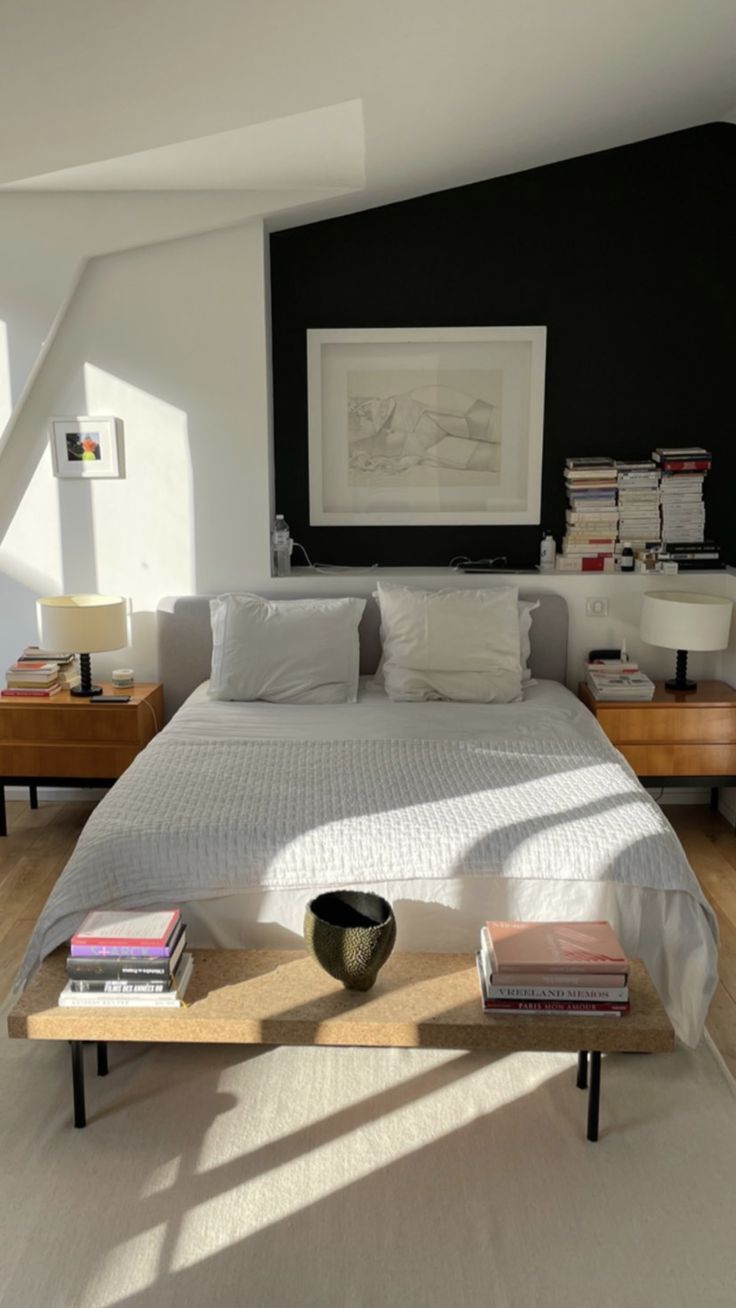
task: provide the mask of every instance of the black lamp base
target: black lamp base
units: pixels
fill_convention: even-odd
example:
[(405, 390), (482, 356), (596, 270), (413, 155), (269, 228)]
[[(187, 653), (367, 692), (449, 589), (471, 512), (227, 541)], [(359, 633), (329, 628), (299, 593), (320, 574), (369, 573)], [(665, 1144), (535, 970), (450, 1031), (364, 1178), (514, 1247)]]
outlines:
[(697, 683), (687, 678), (687, 663), (688, 653), (684, 650), (678, 650), (676, 657), (676, 676), (670, 679), (665, 682), (665, 689), (672, 692), (694, 692), (697, 688)]
[(80, 675), (80, 682), (78, 686), (71, 687), (71, 692), (72, 696), (89, 698), (99, 695), (103, 693), (103, 688), (92, 684), (91, 675), (91, 661), (89, 653), (80, 653), (79, 657)]
[(676, 677), (665, 681), (665, 689), (669, 691), (678, 692), (691, 692), (697, 690), (697, 683), (686, 679), (682, 683)]

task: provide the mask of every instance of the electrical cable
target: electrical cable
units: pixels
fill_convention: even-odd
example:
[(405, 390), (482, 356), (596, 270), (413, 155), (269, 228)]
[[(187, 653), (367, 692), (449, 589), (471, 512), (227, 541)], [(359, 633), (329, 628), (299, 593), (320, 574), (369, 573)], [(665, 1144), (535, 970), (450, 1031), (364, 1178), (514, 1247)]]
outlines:
[(470, 559), (468, 556), (461, 555), (452, 557), (448, 565), (452, 569), (457, 571), (463, 568), (493, 568), (499, 565), (504, 565), (508, 563), (508, 558), (504, 555), (490, 558)]
[(293, 540), (293, 547), (299, 549), (306, 560), (307, 565), (311, 570), (325, 574), (336, 573), (364, 571), (372, 571), (378, 568), (378, 563), (356, 567), (352, 565), (344, 565), (317, 563), (313, 563), (305, 547), (299, 541)]

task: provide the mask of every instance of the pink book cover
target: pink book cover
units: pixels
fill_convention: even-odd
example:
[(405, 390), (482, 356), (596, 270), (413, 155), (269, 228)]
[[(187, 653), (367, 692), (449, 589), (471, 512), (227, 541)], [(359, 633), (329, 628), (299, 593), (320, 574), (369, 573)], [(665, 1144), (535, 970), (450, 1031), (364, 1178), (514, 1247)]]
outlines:
[(178, 909), (154, 911), (124, 909), (117, 911), (93, 910), (87, 914), (76, 933), (71, 938), (72, 945), (129, 946), (145, 946), (164, 947), (178, 922), (180, 914)]
[(568, 973), (574, 971), (579, 974), (628, 972), (627, 960), (610, 924), (605, 921), (581, 922), (523, 922), (491, 921), (486, 923), (491, 949), (492, 971), (496, 973)]

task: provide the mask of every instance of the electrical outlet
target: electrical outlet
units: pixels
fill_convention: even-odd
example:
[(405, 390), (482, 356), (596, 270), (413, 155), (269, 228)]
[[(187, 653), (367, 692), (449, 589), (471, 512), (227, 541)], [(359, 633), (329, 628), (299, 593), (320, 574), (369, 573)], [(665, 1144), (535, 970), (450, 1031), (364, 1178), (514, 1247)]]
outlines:
[(586, 616), (595, 617), (608, 617), (609, 613), (609, 602), (608, 597), (588, 597), (586, 600)]

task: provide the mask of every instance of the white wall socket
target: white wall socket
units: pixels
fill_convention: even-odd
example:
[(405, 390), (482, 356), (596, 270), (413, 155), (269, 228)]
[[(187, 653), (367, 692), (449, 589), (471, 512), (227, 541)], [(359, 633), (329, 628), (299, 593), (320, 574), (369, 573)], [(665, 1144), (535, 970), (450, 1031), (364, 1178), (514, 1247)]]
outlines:
[(608, 597), (588, 597), (586, 600), (586, 616), (595, 617), (607, 617), (609, 614), (609, 602)]

